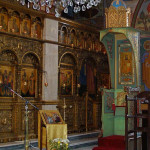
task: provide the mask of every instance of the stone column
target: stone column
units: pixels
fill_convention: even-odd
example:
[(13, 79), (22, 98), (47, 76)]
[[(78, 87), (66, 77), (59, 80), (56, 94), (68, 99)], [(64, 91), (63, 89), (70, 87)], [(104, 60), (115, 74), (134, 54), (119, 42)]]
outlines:
[[(47, 40), (49, 42), (45, 42), (43, 45), (43, 75), (42, 92), (42, 100), (48, 101), (52, 101), (57, 100), (58, 92), (58, 45), (56, 44), (51, 44), (50, 40), (51, 41), (58, 42), (58, 21), (53, 20), (51, 19), (45, 18), (44, 23), (43, 36), (43, 40)], [(53, 109), (57, 107), (54, 105), (47, 105), (49, 106), (44, 106), (41, 108), (46, 109)], [(44, 85), (45, 81), (45, 77), (47, 80), (48, 86), (46, 86)]]

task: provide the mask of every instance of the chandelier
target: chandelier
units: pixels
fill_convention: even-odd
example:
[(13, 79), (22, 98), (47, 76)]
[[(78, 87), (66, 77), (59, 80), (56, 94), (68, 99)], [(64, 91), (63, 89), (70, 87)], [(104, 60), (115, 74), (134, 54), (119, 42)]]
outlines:
[(40, 10), (42, 6), (45, 6), (45, 11), (48, 13), (50, 13), (50, 10), (53, 6), (55, 9), (55, 15), (56, 17), (60, 17), (60, 15), (61, 11), (59, 10), (63, 10), (65, 12), (63, 13), (68, 13), (68, 8), (70, 7), (72, 8), (74, 13), (78, 13), (80, 11), (86, 11), (86, 9), (89, 9), (93, 7), (94, 5), (95, 7), (102, 1), (100, 0), (16, 0), (18, 1), (23, 5), (25, 5), (27, 4), (28, 9), (29, 8), (31, 3), (33, 8), (33, 9), (38, 10)]

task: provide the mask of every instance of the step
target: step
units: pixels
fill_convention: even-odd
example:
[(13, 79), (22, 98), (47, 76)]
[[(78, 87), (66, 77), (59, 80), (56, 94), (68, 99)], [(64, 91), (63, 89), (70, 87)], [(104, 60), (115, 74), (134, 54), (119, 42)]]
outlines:
[(72, 150), (73, 149), (86, 147), (94, 145), (98, 145), (98, 138), (97, 137), (95, 138), (90, 138), (82, 139), (74, 141), (71, 141), (69, 145), (70, 149)]
[(68, 139), (71, 141), (82, 139), (90, 138), (94, 137), (98, 137), (98, 136), (100, 132), (98, 129), (97, 131), (87, 132), (74, 134), (70, 134), (68, 135)]
[[(71, 150), (73, 149), (86, 147), (94, 145), (98, 145), (98, 136), (100, 131), (99, 130), (97, 131), (89, 132), (73, 134), (69, 134), (68, 136), (69, 142), (70, 140), (69, 146)], [(0, 146), (0, 150), (24, 150), (25, 148), (24, 149), (25, 145), (24, 147), (24, 141), (14, 141), (16, 142), (1, 143)], [(38, 145), (38, 139), (34, 139), (33, 141), (33, 139), (30, 141), (32, 146), (36, 148), (32, 148), (32, 150), (39, 150)]]
[[(15, 141), (15, 142), (1, 143), (0, 146), (0, 150), (24, 150), (25, 148), (24, 149), (25, 145), (24, 147), (24, 141)], [(35, 148), (38, 147), (38, 141), (36, 138), (35, 140), (31, 140), (31, 142), (30, 142), (33, 148), (34, 146)]]

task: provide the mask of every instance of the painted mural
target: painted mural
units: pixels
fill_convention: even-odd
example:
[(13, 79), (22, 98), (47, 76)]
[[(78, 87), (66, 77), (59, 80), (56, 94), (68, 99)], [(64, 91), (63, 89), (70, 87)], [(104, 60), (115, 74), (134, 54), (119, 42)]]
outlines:
[(135, 28), (146, 31), (150, 31), (150, 0), (145, 0), (142, 5), (137, 17), (136, 21)]
[(112, 105), (114, 102), (114, 92), (105, 92), (104, 97), (104, 112), (107, 113), (113, 113), (114, 111), (112, 109)]
[[(114, 53), (113, 49), (115, 49), (115, 44), (114, 40), (115, 38), (113, 34), (109, 33), (110, 34), (106, 34), (108, 35), (106, 36), (102, 39), (102, 43), (103, 43), (107, 51), (108, 59), (109, 59), (110, 69), (111, 79), (114, 78), (115, 78), (114, 76), (115, 72), (114, 74), (115, 69), (114, 71), (115, 63), (115, 59), (111, 59), (115, 57), (115, 53)], [(115, 82), (114, 84), (114, 80), (111, 80), (111, 85), (112, 87), (110, 88), (114, 88)]]
[(134, 59), (131, 45), (129, 44), (121, 44), (119, 47), (119, 84), (133, 84), (134, 82)]
[(117, 8), (121, 6), (126, 7), (126, 6), (122, 0), (115, 0), (110, 4), (113, 6)]
[(126, 93), (124, 92), (118, 92), (117, 95), (117, 106), (125, 106), (126, 105), (125, 98)]
[(144, 87), (143, 87), (145, 91), (150, 91), (150, 40), (148, 39), (143, 39), (141, 43), (142, 43), (141, 52), (141, 60), (142, 76), (142, 82)]

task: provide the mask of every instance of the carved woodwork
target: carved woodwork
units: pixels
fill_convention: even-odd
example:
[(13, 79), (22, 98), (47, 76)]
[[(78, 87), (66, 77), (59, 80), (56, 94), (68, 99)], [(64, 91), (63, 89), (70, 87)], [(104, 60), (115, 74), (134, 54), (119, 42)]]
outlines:
[[(68, 131), (69, 133), (74, 132), (82, 132), (101, 128), (101, 93), (98, 91), (96, 91), (95, 97), (92, 97), (92, 98), (85, 93), (81, 96), (79, 96), (79, 86), (78, 88), (79, 80), (79, 76), (81, 68), (83, 63), (89, 62), (91, 65), (91, 60), (95, 61), (92, 64), (97, 71), (96, 70), (97, 84), (97, 89), (101, 86), (101, 77), (100, 75), (104, 68), (106, 72), (109, 72), (109, 67), (108, 63), (103, 63), (108, 61), (107, 59), (107, 55), (103, 54), (104, 48), (103, 44), (98, 41), (99, 37), (99, 35), (73, 27), (72, 26), (61, 23), (59, 23), (59, 36), (58, 38), (59, 42), (64, 44), (63, 46), (59, 46), (58, 57), (59, 70), (64, 69), (69, 69), (73, 70), (73, 94), (71, 95), (62, 95), (61, 92), (60, 84), (59, 85), (58, 83), (59, 87), (58, 91), (59, 101), (58, 108), (62, 116), (64, 116), (64, 112), (65, 110), (65, 122), (67, 123), (68, 127)], [(69, 36), (69, 34), (73, 29), (75, 34), (74, 34), (77, 38), (77, 45), (72, 45), (74, 46), (69, 45), (69, 41), (65, 43), (62, 39), (63, 39), (65, 35), (67, 40)], [(66, 105), (66, 109), (64, 110), (63, 105), (63, 101), (65, 97)], [(65, 34), (61, 35), (61, 34), (65, 30)], [(85, 42), (88, 38), (89, 43)], [(59, 77), (59, 83), (60, 83), (60, 76)]]
[(90, 31), (88, 32), (89, 31), (80, 30), (79, 28), (75, 28), (72, 26), (61, 23), (59, 23), (59, 32), (58, 39), (59, 43), (63, 43), (65, 46), (69, 46), (73, 48), (81, 49), (85, 49), (91, 51), (99, 52), (102, 51), (103, 44), (96, 40), (100, 39), (99, 38), (99, 34), (95, 33), (91, 33)]
[[(13, 89), (15, 91), (21, 95), (21, 71), (23, 67), (36, 68), (38, 71), (41, 67), (42, 53), (42, 45), (40, 42), (12, 36), (5, 35), (1, 34), (0, 37), (0, 46), (1, 44), (0, 53), (1, 57), (0, 58), (0, 70), (1, 72), (3, 66), (7, 66), (14, 67), (15, 73), (15, 77)], [(23, 140), (24, 138), (24, 125), (25, 107), (24, 109), (25, 104), (24, 103), (18, 96), (14, 95), (13, 97), (11, 96), (3, 97), (5, 96), (0, 96), (0, 113), (1, 117), (0, 122), (0, 142), (5, 142), (17, 140)], [(29, 137), (32, 138), (36, 138), (37, 136), (37, 111), (35, 111), (30, 105), (29, 110), (30, 110), (29, 119)], [(42, 76), (40, 73), (39, 76), (37, 80), (37, 97), (30, 97), (26, 98), (29, 100), (33, 100), (33, 104), (34, 104), (40, 108), (42, 103), (40, 102), (41, 86), (41, 80)], [(0, 89), (2, 88), (1, 86)]]
[(105, 9), (106, 23), (106, 28), (110, 28), (123, 27), (128, 27), (130, 26), (130, 22), (131, 14), (130, 8), (128, 8), (126, 9), (125, 7), (121, 6), (117, 8), (113, 6), (109, 6), (111, 7)]
[(4, 7), (0, 7), (0, 31), (7, 31), (11, 33), (20, 35), (29, 37), (36, 38), (40, 39), (42, 37), (41, 32), (42, 34), (42, 22), (40, 18), (38, 17), (27, 15), (29, 14), (20, 13), (16, 11), (9, 9), (8, 10), (5, 8)]
[[(77, 23), (75, 27), (68, 24), (59, 23), (59, 43), (54, 44), (61, 44), (64, 46), (59, 46), (58, 56), (59, 62), (59, 70), (63, 68), (66, 69), (73, 69), (73, 94), (68, 96), (62, 95), (60, 93), (60, 87), (58, 90), (58, 96), (61, 108), (59, 108), (63, 117), (63, 106), (62, 102), (65, 97), (66, 101), (66, 122), (68, 125), (69, 132), (77, 132), (79, 127), (81, 131), (90, 130), (94, 128), (96, 129), (100, 128), (101, 109), (99, 109), (101, 104), (101, 97), (99, 92), (91, 101), (86, 97), (79, 97), (78, 92), (79, 75), (81, 68), (82, 64), (85, 60), (88, 61), (88, 58), (93, 58), (97, 71), (97, 86), (100, 87), (100, 72), (101, 68), (99, 68), (101, 61), (107, 60), (107, 56), (103, 54), (102, 47), (105, 47), (99, 41), (95, 42), (95, 39), (99, 39), (99, 32), (91, 30), (87, 30), (86, 26), (83, 31), (82, 27), (78, 28)], [(23, 68), (30, 68), (37, 69), (38, 73), (37, 84), (37, 92), (36, 97), (27, 97), (28, 100), (32, 100), (32, 103), (36, 105), (38, 108), (42, 108), (42, 104), (53, 105), (53, 104), (57, 105), (57, 102), (45, 103), (41, 101), (42, 85), (42, 64), (43, 54), (42, 43), (37, 39), (41, 39), (42, 27), (42, 20), (38, 17), (29, 15), (27, 18), (26, 14), (19, 12), (18, 17), (15, 15), (16, 18), (19, 19), (20, 24), (19, 25), (19, 33), (9, 32), (8, 27), (6, 29), (8, 32), (4, 34), (2, 29), (1, 31), (0, 40), (0, 65), (7, 65), (15, 67), (15, 77), (14, 90), (20, 94), (21, 94), (21, 72)], [(14, 97), (0, 97), (0, 113), (2, 117), (0, 120), (0, 142), (4, 142), (24, 139), (24, 102), (18, 97), (15, 94)], [(37, 137), (37, 111), (31, 107), (29, 107), (30, 114), (29, 115), (29, 138), (33, 138)], [(25, 21), (30, 21), (30, 34), (25, 34), (28, 32), (23, 30), (23, 25)], [(2, 11), (3, 14), (8, 15), (8, 22), (13, 14), (14, 10), (6, 9), (5, 13)], [(69, 43), (69, 35), (74, 29), (74, 36), (76, 40), (72, 43)], [(87, 112), (91, 111), (91, 113), (87, 114), (87, 121), (85, 121), (85, 108)], [(39, 32), (40, 33), (34, 32), (34, 28), (36, 28), (36, 24)], [(87, 39), (91, 39), (90, 43), (85, 42)], [(103, 65), (103, 68), (107, 68), (107, 65)], [(87, 105), (84, 103), (88, 99)], [(90, 120), (93, 115), (95, 117)], [(62, 38), (65, 37), (65, 40)]]

